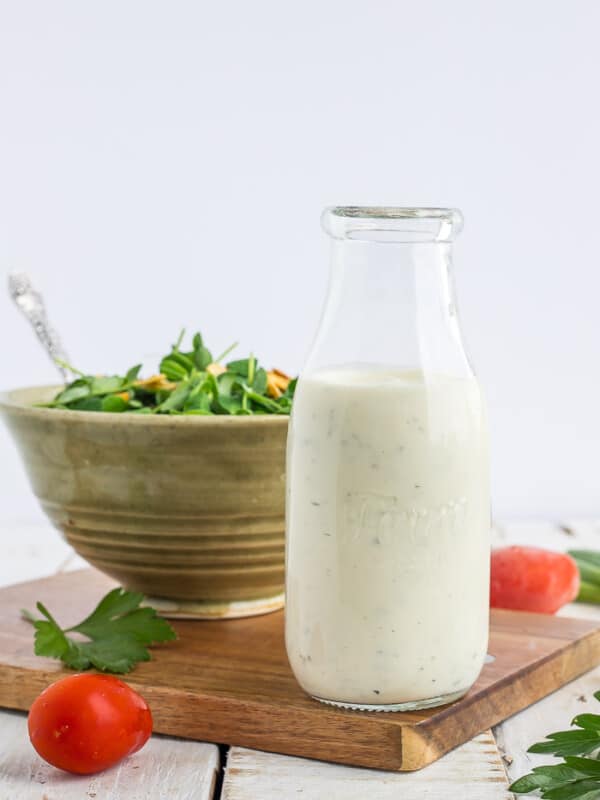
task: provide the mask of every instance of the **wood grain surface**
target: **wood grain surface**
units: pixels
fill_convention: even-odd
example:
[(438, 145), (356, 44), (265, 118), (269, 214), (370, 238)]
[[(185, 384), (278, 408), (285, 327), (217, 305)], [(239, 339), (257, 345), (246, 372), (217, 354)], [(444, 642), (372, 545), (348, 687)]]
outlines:
[[(177, 622), (178, 642), (154, 649), (155, 660), (138, 666), (127, 680), (145, 696), (153, 709), (156, 732), (360, 766), (392, 770), (417, 770), (496, 723), (543, 697), (600, 662), (600, 630), (597, 622), (502, 611), (492, 613), (490, 649), (495, 661), (486, 665), (475, 687), (464, 699), (450, 706), (417, 713), (393, 714), (350, 712), (323, 706), (305, 695), (293, 679), (284, 651), (282, 612), (248, 619), (213, 622)], [(33, 656), (31, 627), (19, 617), (19, 608), (33, 608), (41, 598), (63, 624), (74, 624), (114, 583), (93, 570), (82, 570), (0, 590), (0, 706), (25, 710), (40, 690), (63, 673), (56, 662)]]

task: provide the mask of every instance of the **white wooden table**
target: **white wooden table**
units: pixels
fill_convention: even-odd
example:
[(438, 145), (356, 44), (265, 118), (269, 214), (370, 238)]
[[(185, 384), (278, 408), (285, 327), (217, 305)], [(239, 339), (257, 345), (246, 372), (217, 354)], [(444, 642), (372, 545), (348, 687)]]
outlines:
[[(76, 778), (53, 769), (39, 759), (28, 742), (25, 713), (0, 711), (0, 800), (193, 800), (284, 800), (301, 797), (305, 800), (422, 800), (507, 800), (513, 796), (508, 790), (508, 783), (549, 758), (526, 754), (527, 747), (547, 733), (568, 726), (572, 717), (583, 710), (600, 711), (592, 693), (600, 688), (599, 667), (564, 688), (452, 752), (420, 772), (399, 774), (349, 767), (243, 749), (155, 736), (141, 752), (98, 776)], [(0, 586), (85, 566), (49, 525), (40, 521), (6, 520), (0, 530)], [(561, 550), (576, 546), (600, 548), (600, 521), (568, 522), (562, 524), (540, 523), (497, 525), (495, 532), (496, 543), (529, 543)], [(600, 607), (573, 605), (560, 612), (566, 615), (600, 618)]]

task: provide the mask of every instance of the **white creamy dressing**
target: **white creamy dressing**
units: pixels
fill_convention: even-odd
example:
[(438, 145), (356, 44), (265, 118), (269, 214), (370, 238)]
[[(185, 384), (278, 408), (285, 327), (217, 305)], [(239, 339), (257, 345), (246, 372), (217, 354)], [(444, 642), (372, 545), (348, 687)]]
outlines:
[(292, 668), (301, 686), (314, 697), (346, 703), (381, 705), (422, 701), (465, 692), (475, 681), (485, 658), (488, 634), (490, 521), (487, 434), (483, 405), (477, 379), (359, 366), (316, 371), (300, 379), (295, 397), (288, 446), (286, 645)]

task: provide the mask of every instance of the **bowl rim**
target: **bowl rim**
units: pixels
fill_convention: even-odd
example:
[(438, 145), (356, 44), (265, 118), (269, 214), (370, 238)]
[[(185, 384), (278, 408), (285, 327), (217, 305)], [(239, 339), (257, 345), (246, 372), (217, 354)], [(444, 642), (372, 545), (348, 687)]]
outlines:
[(97, 424), (170, 425), (203, 425), (212, 424), (217, 426), (232, 425), (288, 425), (289, 415), (268, 414), (262, 415), (210, 415), (132, 414), (97, 411), (76, 411), (64, 409), (37, 407), (18, 400), (13, 396), (28, 392), (46, 393), (63, 388), (63, 383), (20, 387), (0, 392), (0, 412), (7, 414), (29, 416), (41, 419), (45, 418), (59, 421), (68, 419), (80, 424), (93, 422)]

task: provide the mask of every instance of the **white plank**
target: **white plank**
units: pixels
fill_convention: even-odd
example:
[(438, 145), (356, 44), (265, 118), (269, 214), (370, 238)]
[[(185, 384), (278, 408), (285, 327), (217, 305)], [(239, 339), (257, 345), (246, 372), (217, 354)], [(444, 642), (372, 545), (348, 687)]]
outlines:
[[(333, 799), (362, 800), (366, 795), (375, 800), (400, 797), (411, 800), (459, 797), (463, 800), (505, 800), (513, 796), (508, 793), (502, 762), (488, 733), (457, 749), (426, 769), (416, 773), (398, 774), (353, 768), (235, 748), (230, 751), (223, 793), (224, 800), (266, 800), (301, 796), (309, 800), (329, 796)], [(92, 779), (64, 777), (44, 764), (29, 749), (28, 762), (23, 752), (6, 755), (10, 749), (3, 742), (17, 743), (19, 737), (10, 726), (22, 715), (0, 712), (0, 798), (9, 788), (11, 800), (47, 799), (52, 800), (94, 797), (111, 799), (125, 796), (134, 800), (148, 797), (148, 786), (159, 787), (150, 796), (160, 798), (210, 798), (219, 754), (214, 746), (154, 737), (144, 750), (120, 766)], [(526, 772), (536, 763), (525, 751), (530, 744), (551, 730), (564, 727), (577, 712), (596, 704), (591, 696), (600, 684), (600, 670), (596, 670), (499, 726), (497, 732), (512, 780)], [(0, 564), (0, 584), (35, 578), (62, 569), (84, 565), (48, 524), (3, 525), (5, 559)], [(494, 545), (518, 543), (533, 544), (559, 550), (575, 547), (600, 547), (600, 522), (592, 520), (558, 523), (535, 523), (498, 525), (494, 537)], [(599, 609), (593, 606), (573, 605), (562, 611), (567, 615), (600, 618)], [(189, 748), (208, 748), (210, 752), (203, 757), (188, 755)], [(32, 780), (33, 793), (18, 794), (24, 788), (23, 774)], [(143, 767), (135, 762), (149, 754), (149, 763)], [(171, 755), (171, 745), (181, 745), (177, 754)], [(17, 777), (16, 762), (26, 771)], [(65, 787), (73, 788), (76, 793), (66, 793)], [(144, 778), (131, 778), (133, 771)], [(26, 736), (20, 740), (29, 748)]]
[(286, 800), (300, 797), (304, 800), (400, 800), (501, 800), (510, 800), (512, 794), (508, 792), (506, 774), (492, 735), (489, 731), (450, 753), (421, 771), (409, 773), (398, 773), (349, 767), (235, 747), (231, 748), (228, 755), (221, 800)]
[(154, 736), (141, 751), (112, 768), (95, 776), (73, 776), (55, 769), (41, 760), (30, 745), (27, 732), (25, 715), (15, 712), (3, 712), (0, 716), (0, 798), (14, 800), (122, 800), (207, 800), (213, 799), (216, 776), (219, 769), (219, 752), (215, 745)]
[(600, 540), (600, 519), (588, 519), (568, 518), (562, 521), (562, 527), (566, 530), (570, 531), (580, 539), (590, 542), (594, 540)]
[[(600, 690), (600, 666), (556, 692), (505, 721), (494, 730), (498, 745), (506, 764), (511, 781), (515, 780), (528, 772), (536, 765), (554, 763), (557, 759), (527, 753), (528, 746), (543, 739), (547, 733), (568, 728), (573, 717), (582, 712), (600, 713), (600, 705), (593, 697), (593, 692)], [(520, 524), (504, 526), (502, 540), (506, 544), (531, 544), (558, 550), (586, 547), (600, 549), (600, 523), (593, 521), (570, 521), (564, 524)], [(559, 615), (600, 620), (600, 606), (584, 604), (570, 604), (561, 609)]]
[(1, 530), (2, 544), (2, 557), (0, 561), (0, 586), (34, 579), (56, 573), (73, 553), (71, 548), (52, 525), (43, 520), (13, 520), (3, 521)]
[[(35, 753), (29, 742), (26, 726), (26, 715), (7, 711), (0, 711), (0, 800), (123, 800), (155, 800), (211, 800), (219, 767), (219, 751), (215, 745), (154, 736), (141, 751), (110, 770), (92, 777), (75, 777), (59, 771), (44, 763)], [(56, 530), (45, 521), (13, 520), (2, 524), (3, 557), (0, 561), (0, 585), (34, 579), (57, 572), (87, 566), (62, 539)]]
[(600, 523), (593, 521), (567, 522), (537, 522), (498, 524), (494, 525), (492, 541), (494, 546), (500, 546), (518, 544), (536, 546), (563, 552), (577, 547), (586, 548), (600, 548)]
[[(284, 800), (301, 795), (305, 800), (331, 799), (360, 800), (365, 797), (382, 800), (401, 797), (406, 800), (433, 800), (459, 797), (463, 800), (513, 797), (508, 791), (505, 770), (508, 766), (511, 781), (531, 768), (525, 751), (532, 742), (552, 729), (553, 723), (550, 718), (554, 697), (563, 697), (568, 707), (559, 727), (564, 725), (584, 704), (580, 697), (589, 698), (594, 685), (600, 685), (600, 671), (596, 671), (511, 719), (498, 728), (505, 760), (501, 759), (489, 732), (464, 745), (420, 772), (400, 774), (352, 768), (320, 762), (282, 756), (234, 747), (229, 751), (222, 796), (223, 800)], [(562, 551), (575, 547), (600, 547), (600, 524), (594, 521), (564, 524), (549, 522), (499, 524), (494, 527), (493, 541), (495, 546), (518, 543), (541, 546)], [(567, 615), (595, 617), (599, 615), (596, 606), (569, 605), (562, 613)]]
[(600, 704), (593, 698), (593, 692), (600, 690), (600, 668), (596, 668), (530, 707), (510, 718), (495, 729), (495, 733), (499, 749), (505, 761), (511, 781), (531, 771), (535, 765), (554, 763), (558, 760), (548, 756), (532, 754), (526, 752), (530, 745), (545, 738), (546, 734), (556, 731), (568, 729), (574, 716), (581, 713), (600, 713)]

